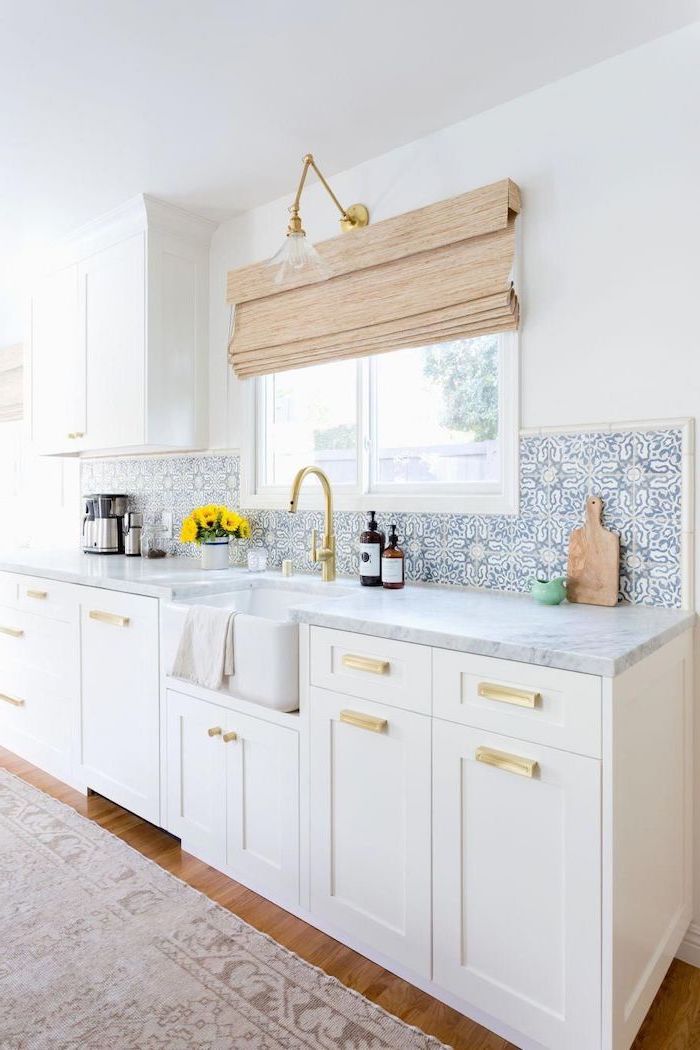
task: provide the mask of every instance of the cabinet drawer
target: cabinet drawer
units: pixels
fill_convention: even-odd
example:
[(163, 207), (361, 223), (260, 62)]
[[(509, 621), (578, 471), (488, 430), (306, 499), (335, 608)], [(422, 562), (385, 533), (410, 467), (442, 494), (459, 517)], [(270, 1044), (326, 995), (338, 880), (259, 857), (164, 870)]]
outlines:
[(0, 677), (10, 666), (20, 666), (27, 669), (43, 670), (57, 677), (65, 677), (77, 659), (77, 629), (74, 625), (61, 621), (54, 621), (31, 615), (16, 607), (0, 606)]
[(431, 651), (429, 647), (332, 629), (313, 627), (311, 631), (311, 684), (348, 695), (377, 700), (398, 707), (423, 713), (430, 714), (431, 664)]
[(4, 572), (0, 572), (0, 605), (7, 606), (15, 606), (17, 603), (18, 589), (18, 576)]
[(0, 745), (13, 750), (57, 776), (65, 776), (70, 770), (70, 740), (74, 714), (75, 694), (70, 692), (66, 681), (47, 672), (15, 665), (10, 667), (3, 666), (0, 672)]
[(78, 591), (75, 585), (29, 576), (19, 576), (17, 582), (19, 608), (34, 615), (69, 622), (76, 620), (79, 602)]
[(593, 757), (601, 756), (601, 681), (597, 676), (439, 649), (433, 649), (433, 711), (436, 716), (455, 722)]

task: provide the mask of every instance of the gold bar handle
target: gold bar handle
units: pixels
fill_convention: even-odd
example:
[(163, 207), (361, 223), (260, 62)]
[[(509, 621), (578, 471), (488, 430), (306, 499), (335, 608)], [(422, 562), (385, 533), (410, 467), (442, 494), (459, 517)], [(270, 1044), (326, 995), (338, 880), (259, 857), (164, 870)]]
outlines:
[(25, 705), (25, 700), (19, 699), (0, 693), (0, 700), (1, 700), (13, 706), (17, 707), (21, 707)]
[(238, 734), (234, 731), (230, 731), (225, 733), (224, 733), (222, 738), (225, 743), (238, 740)]
[(112, 613), (98, 610), (91, 610), (89, 613), (89, 618), (100, 622), (116, 626), (124, 627), (128, 626), (130, 622), (130, 618)]
[(343, 654), (342, 661), (343, 666), (354, 669), (377, 674), (384, 674), (390, 669), (390, 662), (384, 659), (372, 658), (350, 654)]
[(383, 732), (388, 726), (388, 721), (385, 719), (349, 710), (341, 710), (340, 715), (340, 721), (350, 725), (377, 733)]
[(22, 629), (4, 626), (0, 626), (0, 633), (8, 635), (12, 637), (18, 638), (24, 636), (24, 630)]
[(537, 761), (508, 753), (483, 747), (476, 748), (475, 757), (476, 761), (486, 764), (511, 773), (531, 778), (538, 774), (539, 766)]
[(71, 432), (67, 434), (68, 439), (73, 440), (82, 438), (85, 436), (84, 432)]
[(480, 682), (478, 686), (478, 695), (483, 698), (534, 709), (541, 702), (541, 694), (537, 691), (528, 690), (493, 684), (486, 682)]
[(48, 592), (46, 591), (30, 589), (27, 589), (26, 596), (31, 598), (38, 599), (46, 599), (48, 596)]
[(216, 727), (212, 727), (208, 729), (208, 736), (213, 737), (221, 735), (222, 731), (221, 727), (217, 726)]

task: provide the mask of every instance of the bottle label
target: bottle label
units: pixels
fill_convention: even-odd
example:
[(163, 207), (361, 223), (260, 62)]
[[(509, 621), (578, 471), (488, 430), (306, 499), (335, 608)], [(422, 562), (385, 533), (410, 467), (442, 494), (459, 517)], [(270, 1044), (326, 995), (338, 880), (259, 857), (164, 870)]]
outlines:
[(380, 545), (373, 543), (360, 543), (360, 576), (379, 577), (381, 572), (380, 565)]
[(403, 582), (403, 558), (382, 558), (382, 578), (383, 582), (392, 583), (399, 583)]

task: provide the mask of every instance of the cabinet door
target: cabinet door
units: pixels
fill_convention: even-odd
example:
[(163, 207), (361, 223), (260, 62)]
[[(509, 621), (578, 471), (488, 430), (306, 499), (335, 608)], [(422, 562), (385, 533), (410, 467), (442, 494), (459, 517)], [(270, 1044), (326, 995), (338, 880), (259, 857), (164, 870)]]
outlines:
[(312, 687), (310, 722), (310, 893), (312, 914), (423, 976), (430, 976), (430, 719), (424, 715)]
[(217, 868), (222, 868), (226, 861), (226, 769), (225, 748), (222, 738), (229, 711), (206, 702), (174, 691), (167, 692), (167, 828), (181, 839), (183, 849)]
[(142, 444), (145, 440), (145, 281), (144, 234), (139, 234), (93, 255), (79, 265), (79, 313), (86, 365), (87, 421), (85, 447), (91, 449), (107, 449)]
[(33, 439), (40, 454), (56, 454), (79, 451), (83, 446), (86, 427), (85, 394), (85, 367), (82, 342), (78, 328), (78, 273), (76, 265), (62, 270), (45, 279), (32, 298), (31, 337), (31, 414)]
[(223, 737), (227, 771), (227, 867), (232, 875), (253, 888), (276, 899), (299, 903), (299, 786), (298, 735), (295, 731), (251, 717), (229, 712)]
[(441, 986), (552, 1050), (587, 1050), (600, 1044), (601, 1006), (600, 765), (597, 760), (436, 720), (434, 724), (433, 846), (434, 980)]
[(94, 588), (85, 588), (81, 597), (81, 617), (82, 677), (79, 776), (86, 785), (153, 823), (159, 823), (159, 692), (158, 599), (122, 594)]

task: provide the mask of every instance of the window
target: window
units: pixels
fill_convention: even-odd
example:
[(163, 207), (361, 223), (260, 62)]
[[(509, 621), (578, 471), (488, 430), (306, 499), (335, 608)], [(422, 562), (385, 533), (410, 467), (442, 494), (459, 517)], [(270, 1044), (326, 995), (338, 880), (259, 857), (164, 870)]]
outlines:
[(510, 513), (517, 510), (517, 458), (518, 382), (515, 337), (509, 333), (399, 350), (362, 359), (334, 362), (259, 378), (249, 384), (256, 389), (253, 415), (256, 453), (247, 465), (244, 501), (248, 506), (286, 506), (291, 482), (298, 468), (311, 462), (323, 468), (333, 483), (338, 507), (348, 509), (461, 511)]

